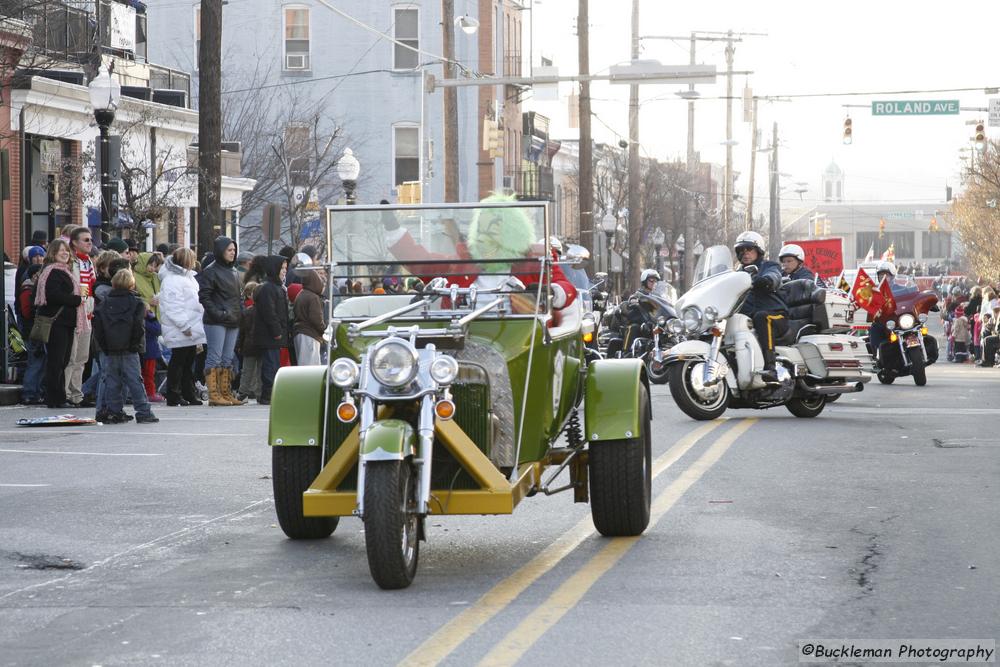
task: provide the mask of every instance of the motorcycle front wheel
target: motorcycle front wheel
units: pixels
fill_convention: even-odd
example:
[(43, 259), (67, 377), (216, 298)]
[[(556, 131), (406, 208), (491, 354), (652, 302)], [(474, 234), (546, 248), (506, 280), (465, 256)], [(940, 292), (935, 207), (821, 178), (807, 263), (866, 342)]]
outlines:
[(656, 361), (651, 353), (646, 363), (647, 374), (650, 381), (654, 384), (667, 384), (669, 377), (669, 367), (665, 363)]
[(726, 410), (729, 398), (729, 388), (724, 378), (711, 387), (704, 386), (702, 379), (704, 361), (696, 360), (689, 360), (669, 366), (669, 387), (672, 396), (680, 410), (695, 420), (711, 420), (720, 417)]
[(918, 347), (908, 348), (908, 354), (911, 365), (911, 374), (917, 387), (926, 385), (927, 380), (926, 375), (926, 369), (922, 350)]
[(409, 586), (416, 574), (419, 556), (419, 517), (416, 511), (416, 495), (417, 482), (412, 463), (408, 460), (394, 461), (375, 461), (366, 465), (364, 492), (364, 523), (366, 548), (370, 572), (377, 585), (384, 589), (401, 589)]

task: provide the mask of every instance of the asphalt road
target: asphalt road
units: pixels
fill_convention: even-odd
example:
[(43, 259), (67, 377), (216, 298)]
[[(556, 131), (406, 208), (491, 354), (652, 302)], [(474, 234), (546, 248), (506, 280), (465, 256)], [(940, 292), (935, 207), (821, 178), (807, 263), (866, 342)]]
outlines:
[(368, 575), (361, 522), (346, 518), (328, 541), (294, 543), (283, 536), (273, 515), (265, 407), (159, 408), (160, 424), (19, 430), (18, 417), (47, 414), (46, 409), (0, 408), (0, 665), (513, 664), (797, 665), (799, 641), (811, 639), (910, 638), (998, 638), (1000, 621), (1000, 431), (1000, 371), (942, 363), (929, 369), (929, 386), (919, 389), (906, 379), (843, 398), (814, 420), (795, 419), (784, 409), (730, 412), (720, 423), (698, 424), (679, 413), (664, 387), (654, 387), (654, 522), (641, 538), (610, 540), (594, 535), (587, 505), (574, 505), (569, 495), (529, 498), (509, 517), (460, 517), (431, 519), (416, 581), (407, 591), (377, 590)]

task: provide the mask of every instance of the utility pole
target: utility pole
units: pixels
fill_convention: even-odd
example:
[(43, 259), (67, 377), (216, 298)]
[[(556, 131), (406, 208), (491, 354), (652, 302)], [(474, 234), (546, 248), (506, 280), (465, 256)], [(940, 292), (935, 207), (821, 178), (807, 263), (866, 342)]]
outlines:
[(758, 136), (757, 132), (758, 114), (758, 98), (754, 97), (752, 101), (752, 120), (751, 131), (752, 135), (751, 144), (751, 157), (749, 175), (749, 185), (747, 209), (747, 213), (746, 230), (751, 230), (753, 223), (753, 213), (754, 195), (756, 154), (758, 151)]
[(198, 163), (199, 171), (198, 204), (199, 216), (196, 234), (199, 256), (212, 249), (216, 225), (222, 230), (221, 191), (221, 68), (222, 16), (223, 0), (203, 0), (201, 4), (200, 21), (201, 36), (198, 61), (199, 69), (199, 152)]
[[(590, 83), (587, 79), (580, 81), (579, 112), (579, 222), (581, 244), (594, 256), (594, 230), (593, 169), (592, 151)], [(578, 0), (578, 16), (577, 20), (579, 73), (581, 77), (589, 76), (589, 0)]]
[[(445, 87), (443, 91), (444, 190), (444, 202), (458, 202), (460, 197), (459, 178), (459, 152), (457, 136), (458, 114), (457, 89)], [(454, 47), (454, 0), (442, 0), (442, 24), (443, 36), (442, 41), (443, 61), (443, 78), (448, 79), (456, 78), (453, 62), (455, 58)], [(499, 64), (503, 68), (503, 61)]]
[(780, 195), (778, 149), (778, 124), (774, 121), (772, 140), (772, 153), (770, 163), (770, 217), (768, 251), (769, 257), (775, 261), (780, 250), (781, 244), (780, 215)]
[(726, 163), (725, 172), (723, 216), (724, 238), (726, 243), (729, 244), (732, 213), (733, 165), (732, 127), (733, 105), (733, 62), (735, 50), (733, 35), (733, 30), (728, 30), (727, 35), (727, 44), (725, 52), (727, 66), (726, 121)]
[[(639, 153), (639, 86), (633, 83), (630, 87), (627, 197), (629, 213), (628, 226), (629, 271), (627, 281), (631, 285), (638, 285), (641, 268), (641, 257), (640, 246), (642, 241), (643, 221), (641, 206), (641, 165)], [(637, 60), (639, 56), (639, 0), (632, 0), (631, 41), (631, 60)]]
[[(690, 287), (693, 276), (693, 249), (695, 245), (693, 219), (697, 212), (697, 208), (695, 198), (696, 194), (692, 191), (688, 205), (688, 210), (685, 219), (683, 235), (685, 249), (681, 269), (681, 285), (684, 290)], [(695, 87), (693, 83), (688, 86), (687, 169), (693, 184), (697, 168), (697, 161), (694, 145), (695, 99)], [(696, 65), (696, 35), (692, 32), (690, 43), (690, 65)]]

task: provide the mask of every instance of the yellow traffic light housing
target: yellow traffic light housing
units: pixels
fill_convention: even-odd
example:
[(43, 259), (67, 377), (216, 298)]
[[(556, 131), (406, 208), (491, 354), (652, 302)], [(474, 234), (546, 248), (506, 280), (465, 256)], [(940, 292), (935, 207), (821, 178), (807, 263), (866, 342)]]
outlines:
[(974, 141), (976, 150), (981, 151), (985, 150), (986, 144), (986, 140), (985, 129), (983, 121), (979, 121), (976, 126), (975, 130)]
[(852, 120), (849, 116), (844, 120), (843, 135), (843, 143), (846, 145), (850, 145), (853, 139), (852, 134)]

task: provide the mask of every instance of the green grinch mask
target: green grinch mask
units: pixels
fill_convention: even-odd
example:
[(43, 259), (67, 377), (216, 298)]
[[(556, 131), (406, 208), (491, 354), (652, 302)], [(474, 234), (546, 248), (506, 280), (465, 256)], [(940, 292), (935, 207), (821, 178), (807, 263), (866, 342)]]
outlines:
[[(536, 236), (534, 226), (523, 208), (495, 208), (478, 210), (473, 217), (468, 233), (468, 249), (473, 259), (480, 260), (519, 258), (525, 256), (532, 245)], [(483, 203), (502, 202), (515, 202), (517, 197), (494, 194), (482, 200)], [(511, 271), (511, 262), (488, 264), (487, 272)]]

